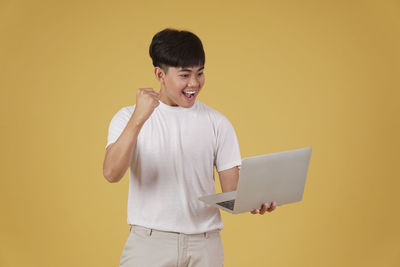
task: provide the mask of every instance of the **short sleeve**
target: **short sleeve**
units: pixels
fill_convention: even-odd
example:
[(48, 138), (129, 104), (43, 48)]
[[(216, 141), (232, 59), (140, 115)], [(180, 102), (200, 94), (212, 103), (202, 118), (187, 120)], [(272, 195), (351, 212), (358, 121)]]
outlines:
[(131, 116), (131, 111), (130, 113), (128, 107), (122, 107), (113, 117), (109, 125), (108, 132), (108, 136), (107, 141), (106, 148), (112, 143), (116, 142), (119, 137), (125, 128)]
[(216, 152), (215, 165), (218, 172), (229, 169), (233, 167), (241, 165), (241, 157), (238, 140), (236, 134), (232, 125), (228, 119), (224, 115), (217, 125), (217, 141)]

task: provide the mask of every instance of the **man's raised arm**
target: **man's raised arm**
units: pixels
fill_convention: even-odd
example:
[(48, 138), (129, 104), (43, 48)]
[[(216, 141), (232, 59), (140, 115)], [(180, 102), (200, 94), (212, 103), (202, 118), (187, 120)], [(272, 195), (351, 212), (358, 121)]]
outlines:
[(137, 98), (135, 110), (128, 123), (116, 142), (112, 143), (107, 149), (103, 165), (103, 176), (111, 183), (119, 182), (123, 177), (131, 162), (134, 149), (135, 149), (137, 138), (142, 127), (145, 122), (150, 116), (154, 110), (159, 104), (159, 92), (154, 91), (152, 88), (140, 88), (137, 92)]

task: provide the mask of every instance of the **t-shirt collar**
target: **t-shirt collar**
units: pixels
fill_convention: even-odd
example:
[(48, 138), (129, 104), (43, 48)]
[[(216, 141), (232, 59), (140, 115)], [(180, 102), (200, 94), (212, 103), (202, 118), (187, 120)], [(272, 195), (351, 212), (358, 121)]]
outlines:
[(165, 110), (178, 111), (192, 110), (197, 104), (197, 100), (195, 100), (195, 102), (193, 106), (189, 108), (187, 108), (179, 106), (171, 106), (164, 103), (160, 100), (159, 99), (159, 103), (160, 103), (158, 107)]

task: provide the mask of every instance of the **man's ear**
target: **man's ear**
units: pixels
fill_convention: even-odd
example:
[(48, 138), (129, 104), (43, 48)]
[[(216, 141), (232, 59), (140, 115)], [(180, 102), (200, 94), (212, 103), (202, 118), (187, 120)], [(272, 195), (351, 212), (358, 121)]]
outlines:
[(160, 83), (164, 82), (165, 73), (164, 73), (163, 69), (159, 67), (155, 67), (154, 69), (154, 73), (156, 78)]

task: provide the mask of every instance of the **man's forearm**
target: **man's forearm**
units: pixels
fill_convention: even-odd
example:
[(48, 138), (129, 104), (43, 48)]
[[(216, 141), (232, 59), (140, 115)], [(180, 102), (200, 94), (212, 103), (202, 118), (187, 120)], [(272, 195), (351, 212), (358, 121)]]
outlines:
[(131, 162), (134, 149), (136, 145), (138, 135), (143, 124), (137, 122), (133, 116), (132, 116), (127, 125), (116, 142), (112, 144), (110, 148), (107, 150), (103, 164), (103, 174), (106, 179), (110, 182), (117, 182), (121, 180), (129, 166)]

